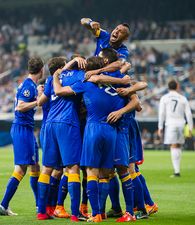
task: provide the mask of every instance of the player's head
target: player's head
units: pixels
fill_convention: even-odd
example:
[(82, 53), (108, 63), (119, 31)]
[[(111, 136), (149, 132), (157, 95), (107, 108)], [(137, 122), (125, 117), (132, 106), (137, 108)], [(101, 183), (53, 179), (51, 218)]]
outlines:
[(130, 34), (130, 28), (128, 24), (126, 23), (124, 23), (119, 25), (111, 32), (110, 41), (111, 43), (115, 44), (119, 44), (128, 39), (128, 38)]
[(64, 67), (66, 63), (66, 58), (64, 57), (55, 57), (51, 58), (48, 62), (48, 66), (50, 74), (53, 75), (57, 69), (60, 69)]
[(39, 76), (40, 79), (43, 75), (43, 70), (44, 64), (41, 58), (37, 56), (35, 57), (31, 57), (28, 62), (28, 68), (29, 74)]
[(118, 60), (117, 53), (114, 49), (110, 48), (105, 48), (104, 50), (103, 48), (99, 54), (99, 56), (103, 58), (105, 63), (105, 64), (109, 64)]
[(86, 69), (85, 70), (87, 71), (99, 69), (105, 66), (105, 64), (103, 58), (102, 58), (98, 56), (91, 56), (93, 57), (89, 57), (86, 61), (87, 61)]
[(173, 79), (168, 82), (168, 86), (169, 90), (177, 90), (178, 88), (178, 82), (175, 80)]

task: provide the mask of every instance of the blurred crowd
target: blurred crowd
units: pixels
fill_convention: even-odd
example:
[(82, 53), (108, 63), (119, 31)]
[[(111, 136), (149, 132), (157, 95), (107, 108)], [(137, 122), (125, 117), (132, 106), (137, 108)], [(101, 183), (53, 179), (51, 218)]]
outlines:
[[(40, 18), (32, 18), (34, 19), (20, 26), (16, 25), (2, 24), (0, 28), (0, 74), (11, 69), (11, 76), (6, 79), (0, 79), (0, 113), (5, 112), (13, 112), (14, 92), (15, 88), (21, 80), (21, 75), (26, 74), (27, 63), (30, 54), (28, 50), (29, 38), (36, 35), (38, 38), (38, 44), (62, 44), (62, 49), (59, 54), (70, 57), (70, 55), (78, 51), (78, 45), (81, 43), (88, 44), (94, 42), (92, 35), (81, 26), (79, 22), (74, 24), (67, 22), (62, 24), (60, 23), (54, 26), (50, 26)], [(153, 48), (148, 50), (142, 47), (136, 46), (132, 47), (131, 52), (131, 58), (132, 68), (129, 74), (134, 74), (136, 80), (147, 80), (149, 88), (145, 91), (141, 92), (140, 96), (143, 100), (143, 110), (138, 116), (157, 116), (159, 98), (165, 92), (161, 87), (165, 87), (169, 77), (172, 76), (181, 77), (184, 73), (190, 76), (181, 82), (181, 91), (190, 101), (192, 109), (195, 113), (195, 69), (194, 65), (195, 61), (195, 46), (191, 48), (184, 44), (175, 54), (170, 55), (166, 52), (160, 52)], [(195, 38), (195, 22), (183, 22), (179, 23), (173, 22), (166, 23), (146, 22), (140, 21), (129, 23), (132, 30), (131, 40), (177, 39), (186, 38), (192, 39)], [(115, 27), (119, 22), (117, 20), (116, 24), (112, 24), (112, 28), (108, 26), (108, 22), (104, 22), (103, 27), (109, 30)]]

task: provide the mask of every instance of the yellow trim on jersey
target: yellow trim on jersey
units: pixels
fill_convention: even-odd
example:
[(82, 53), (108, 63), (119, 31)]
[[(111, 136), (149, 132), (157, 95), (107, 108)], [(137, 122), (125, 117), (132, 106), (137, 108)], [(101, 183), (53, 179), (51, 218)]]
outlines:
[(20, 183), (21, 179), (22, 181), (23, 175), (19, 174), (19, 173), (14, 171), (12, 175), (12, 177), (16, 178)]
[(39, 177), (40, 173), (41, 172), (29, 172), (29, 175), (32, 177)]
[(93, 175), (89, 176), (87, 176), (87, 182), (92, 181), (98, 181), (98, 180), (97, 176)]
[(95, 33), (95, 36), (98, 38), (100, 36), (101, 30), (102, 29), (97, 29)]
[(130, 178), (131, 180), (131, 175), (130, 174), (125, 177), (121, 179), (122, 184), (123, 183), (129, 180)]
[(80, 184), (80, 178), (79, 174), (68, 174), (68, 182), (79, 182)]
[(109, 179), (104, 179), (106, 178), (102, 179), (99, 179), (99, 183), (109, 183)]
[(141, 174), (141, 172), (137, 172), (137, 176), (140, 176)]
[(136, 178), (137, 177), (137, 173), (135, 172), (132, 174), (131, 175), (132, 180)]
[(66, 173), (65, 171), (64, 176), (68, 177), (68, 175), (69, 175), (67, 171)]
[(39, 177), (38, 182), (45, 183), (45, 184), (49, 184), (50, 182), (50, 176), (46, 174), (41, 173)]

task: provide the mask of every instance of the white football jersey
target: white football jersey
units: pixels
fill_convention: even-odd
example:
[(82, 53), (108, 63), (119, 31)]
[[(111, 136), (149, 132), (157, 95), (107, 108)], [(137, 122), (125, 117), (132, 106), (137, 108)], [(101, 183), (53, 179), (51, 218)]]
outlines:
[(187, 120), (187, 122), (191, 131), (193, 127), (193, 120), (191, 111), (189, 103), (187, 99), (176, 91), (171, 90), (170, 92), (161, 97), (160, 101), (159, 110), (159, 118), (158, 129), (163, 129), (164, 122), (166, 126), (183, 127)]

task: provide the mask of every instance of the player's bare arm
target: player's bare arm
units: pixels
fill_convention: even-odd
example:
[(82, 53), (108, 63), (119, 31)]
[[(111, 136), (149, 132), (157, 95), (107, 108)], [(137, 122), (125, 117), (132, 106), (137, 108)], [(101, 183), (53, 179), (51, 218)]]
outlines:
[(126, 62), (122, 65), (122, 69), (121, 67), (120, 71), (123, 75), (124, 74), (131, 68), (131, 63), (127, 62)]
[(122, 60), (118, 60), (102, 68), (95, 70), (87, 71), (85, 75), (85, 78), (88, 79), (92, 76), (95, 75), (105, 72), (113, 72), (121, 69), (121, 68), (124, 63)]
[(21, 100), (19, 100), (18, 103), (17, 107), (14, 109), (20, 112), (26, 112), (32, 109), (37, 106), (37, 101), (29, 102), (25, 102)]
[(130, 82), (130, 78), (129, 76), (125, 76), (122, 78), (117, 78), (102, 74), (98, 75), (95, 75), (91, 77), (88, 81), (98, 84), (113, 84), (128, 85)]
[(116, 111), (109, 114), (107, 118), (107, 122), (110, 123), (114, 123), (119, 119), (123, 116), (121, 115), (123, 115), (136, 109), (136, 107), (138, 107), (140, 102), (138, 96), (135, 94), (130, 97), (130, 100), (127, 105), (120, 109)]
[(93, 19), (87, 18), (82, 18), (81, 21), (81, 25), (82, 25), (92, 32), (93, 34), (97, 36), (97, 33), (100, 32), (100, 23), (92, 20)]
[(40, 97), (38, 97), (37, 101), (37, 105), (40, 106), (41, 106), (47, 102), (48, 100), (48, 98), (43, 92)]
[(60, 84), (59, 76), (62, 71), (63, 70), (59, 69), (54, 73), (53, 77), (53, 81), (54, 91), (57, 96), (64, 96), (75, 95), (75, 93), (70, 86), (68, 86), (62, 87), (61, 82)]
[(117, 93), (121, 95), (121, 96), (125, 96), (130, 95), (135, 92), (143, 90), (146, 88), (147, 88), (148, 84), (145, 82), (141, 81), (136, 83), (130, 87), (126, 88), (117, 88)]

